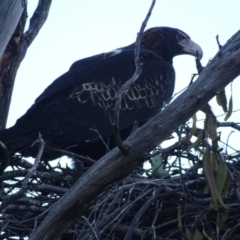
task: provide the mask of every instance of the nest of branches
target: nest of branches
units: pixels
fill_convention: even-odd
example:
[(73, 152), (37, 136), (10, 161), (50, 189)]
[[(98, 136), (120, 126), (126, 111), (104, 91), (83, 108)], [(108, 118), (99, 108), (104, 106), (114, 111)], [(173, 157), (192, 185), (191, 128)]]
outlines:
[[(83, 216), (76, 220), (67, 233), (63, 234), (62, 239), (163, 239), (240, 239), (240, 208), (239, 175), (240, 169), (239, 156), (237, 152), (230, 155), (224, 154), (217, 146), (218, 139), (208, 141), (206, 137), (201, 134), (204, 130), (190, 128), (185, 124), (176, 131), (174, 139), (179, 139), (165, 148), (159, 148), (153, 151), (150, 159), (151, 165), (143, 167), (141, 166), (124, 179), (114, 183), (94, 200)], [(69, 167), (65, 164), (39, 162), (33, 164), (19, 156), (14, 156), (11, 160), (10, 165), (0, 177), (1, 185), (1, 219), (0, 224), (1, 232), (0, 239), (27, 239), (36, 228), (43, 221), (50, 207), (61, 198), (84, 172), (80, 172), (75, 168)], [(216, 128), (217, 124), (209, 127), (208, 123), (208, 129)]]

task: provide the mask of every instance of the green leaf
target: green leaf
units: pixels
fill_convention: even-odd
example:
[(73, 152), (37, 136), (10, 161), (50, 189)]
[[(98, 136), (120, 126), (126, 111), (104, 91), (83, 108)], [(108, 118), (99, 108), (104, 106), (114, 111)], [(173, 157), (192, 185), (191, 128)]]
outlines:
[(224, 112), (227, 112), (227, 100), (225, 92), (225, 89), (220, 92), (219, 93), (216, 97), (218, 105), (222, 106)]
[(225, 183), (227, 179), (227, 166), (224, 161), (220, 158), (219, 160), (219, 164), (217, 174), (217, 180), (216, 178), (217, 188), (219, 193), (222, 193), (223, 189), (224, 189)]
[(217, 199), (220, 205), (226, 209), (228, 209), (228, 208), (223, 201), (221, 196), (217, 190), (217, 194), (216, 192), (217, 196)]
[(207, 119), (208, 130), (208, 134), (212, 141), (214, 141), (218, 138), (217, 131), (217, 122), (216, 117), (212, 114), (208, 114)]
[(229, 105), (227, 113), (224, 119), (226, 121), (229, 119), (232, 114), (233, 108), (233, 103), (232, 94), (231, 97), (229, 101)]
[(202, 223), (203, 227), (203, 233), (205, 236), (205, 238), (206, 236), (208, 240), (214, 240), (210, 237), (209, 237), (205, 230), (203, 221)]
[(204, 194), (205, 194), (209, 193), (209, 189), (210, 191), (209, 186), (207, 183), (204, 188), (204, 192), (203, 190)]
[(230, 185), (230, 181), (228, 177), (225, 182), (224, 188), (223, 191), (223, 195), (226, 199), (227, 198), (229, 191)]
[(188, 145), (187, 152), (187, 153), (193, 148), (197, 147), (199, 145), (203, 138), (203, 131), (201, 131), (198, 136), (196, 141), (194, 142), (189, 146)]
[(214, 210), (216, 210), (218, 209), (217, 196), (218, 193), (216, 183), (214, 176), (214, 174), (213, 159), (211, 158), (211, 154), (209, 149), (207, 149), (205, 154), (203, 158), (203, 168), (204, 172), (208, 185), (209, 186), (212, 199), (212, 206)]
[(226, 227), (224, 223), (220, 217), (219, 214), (220, 214), (218, 211), (216, 222), (217, 226), (216, 227), (217, 236), (219, 236), (219, 231), (222, 230), (226, 230)]
[(186, 236), (188, 240), (193, 240), (193, 236), (191, 232), (187, 227), (186, 230)]
[(229, 210), (228, 210), (222, 215), (221, 220), (224, 224), (228, 218), (229, 214)]
[(193, 239), (194, 240), (202, 240), (203, 238), (203, 236), (201, 232), (197, 229), (196, 229)]

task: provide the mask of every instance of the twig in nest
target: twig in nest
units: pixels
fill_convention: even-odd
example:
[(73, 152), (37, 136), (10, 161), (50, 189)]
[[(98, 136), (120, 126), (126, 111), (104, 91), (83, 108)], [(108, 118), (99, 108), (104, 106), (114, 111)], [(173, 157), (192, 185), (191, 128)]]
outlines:
[(97, 129), (95, 128), (90, 128), (90, 130), (91, 130), (97, 133), (97, 134), (99, 138), (105, 146), (106, 148), (106, 152), (109, 152), (110, 150), (108, 145), (104, 140)]
[(140, 220), (143, 215), (152, 204), (157, 199), (160, 197), (161, 193), (161, 188), (156, 189), (155, 187), (151, 196), (139, 210), (135, 216), (131, 224), (131, 225), (128, 230), (127, 234), (125, 236), (124, 240), (128, 240), (132, 239), (132, 235), (134, 230), (137, 226), (138, 225)]
[(36, 217), (34, 223), (34, 228), (29, 238), (30, 239), (32, 235), (32, 234), (37, 227), (38, 225), (38, 220), (42, 218), (43, 218), (43, 216), (47, 214), (51, 208), (50, 206), (48, 209), (47, 209)]
[(21, 157), (18, 156), (14, 157), (16, 156), (12, 157), (11, 157), (10, 161), (10, 165), (13, 166), (20, 167), (26, 169), (31, 169), (33, 165), (33, 164), (28, 161), (25, 159)]
[(45, 147), (46, 150), (49, 150), (59, 152), (66, 156), (79, 159), (85, 162), (89, 162), (87, 163), (91, 162), (89, 163), (94, 164), (96, 161), (88, 157), (87, 157), (70, 152), (72, 151), (65, 150), (54, 148), (49, 147)]
[(153, 222), (152, 223), (151, 229), (152, 231), (152, 236), (153, 234), (152, 238), (155, 239), (156, 239), (157, 234), (156, 233), (156, 222), (159, 215), (160, 209), (161, 211), (161, 205), (159, 208), (160, 203), (159, 205), (159, 200), (157, 200), (156, 205), (156, 210)]
[(7, 148), (0, 140), (0, 175), (2, 176), (4, 171), (9, 164), (9, 153)]
[(142, 24), (139, 32), (137, 36), (134, 53), (135, 64), (136, 68), (134, 75), (127, 81), (123, 84), (119, 91), (117, 95), (116, 100), (113, 118), (113, 121), (114, 137), (116, 144), (124, 155), (128, 155), (129, 151), (130, 150), (128, 146), (124, 145), (120, 136), (119, 131), (119, 111), (120, 113), (122, 95), (128, 90), (131, 85), (135, 83), (135, 82), (141, 74), (142, 70), (142, 65), (141, 65), (139, 56), (140, 50), (141, 38), (143, 34), (144, 30), (151, 15), (153, 8), (155, 4), (156, 0), (153, 0), (149, 10), (145, 19)]
[(100, 97), (99, 96), (99, 101), (100, 101), (105, 111), (107, 117), (110, 124), (113, 124), (112, 118), (110, 112), (110, 108), (112, 105), (113, 104), (109, 105), (111, 106), (109, 107), (106, 105), (104, 100)]
[(82, 216), (82, 217), (86, 222), (87, 224), (90, 228), (92, 232), (93, 233), (96, 240), (99, 240), (99, 238), (96, 232), (93, 227), (85, 216)]
[(11, 195), (11, 196), (4, 197), (5, 199), (2, 203), (0, 207), (0, 211), (3, 211), (11, 202), (21, 198), (26, 191), (29, 180), (35, 172), (40, 161), (44, 148), (45, 143), (44, 142), (42, 138), (40, 132), (39, 134), (39, 138), (32, 144), (35, 145), (36, 143), (40, 143), (40, 145), (38, 153), (34, 163), (32, 167), (28, 172), (23, 180), (21, 189), (16, 193)]

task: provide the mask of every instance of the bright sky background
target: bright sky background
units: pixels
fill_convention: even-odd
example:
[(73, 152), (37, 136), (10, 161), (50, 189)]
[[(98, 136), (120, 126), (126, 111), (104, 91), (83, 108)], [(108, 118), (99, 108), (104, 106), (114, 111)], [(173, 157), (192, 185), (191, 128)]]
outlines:
[[(137, 32), (138, 32), (152, 1), (148, 0), (60, 0), (53, 1), (48, 18), (39, 34), (29, 48), (28, 52), (19, 69), (17, 76), (13, 94), (9, 118), (8, 122), (8, 126), (13, 125), (18, 118), (25, 113), (37, 97), (53, 80), (68, 70), (71, 64), (75, 61), (79, 59), (100, 53), (109, 51), (129, 44), (135, 41)], [(168, 26), (178, 28), (185, 32), (197, 43), (202, 47), (204, 54), (201, 64), (206, 65), (210, 59), (214, 57), (218, 50), (215, 37), (219, 34), (221, 44), (225, 44), (228, 39), (237, 31), (240, 29), (240, 0), (203, 0), (199, 1), (189, 0), (157, 0), (153, 12), (146, 29), (151, 27), (160, 26)], [(188, 85), (190, 81), (192, 73), (196, 73), (194, 57), (188, 56), (179, 56), (174, 59), (174, 66), (177, 74), (175, 92), (179, 91)], [(240, 85), (238, 78), (233, 85), (233, 91), (234, 109), (240, 109), (240, 100), (239, 93)], [(32, 0), (28, 2), (28, 14), (30, 18), (38, 2), (37, 0)], [(216, 114), (222, 114), (222, 109), (216, 105), (216, 101), (214, 98), (211, 103)], [(229, 121), (239, 121), (240, 117), (240, 112), (235, 112)], [(235, 132), (231, 138), (233, 143), (239, 138), (239, 133)]]

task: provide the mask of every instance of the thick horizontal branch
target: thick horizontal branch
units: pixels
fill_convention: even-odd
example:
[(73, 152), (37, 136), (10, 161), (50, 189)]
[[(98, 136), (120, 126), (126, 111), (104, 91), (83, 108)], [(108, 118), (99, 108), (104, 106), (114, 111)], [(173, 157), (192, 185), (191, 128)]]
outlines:
[(119, 150), (115, 148), (101, 159), (75, 183), (68, 193), (63, 196), (50, 210), (46, 218), (41, 224), (33, 233), (30, 239), (46, 239), (58, 239), (63, 233), (72, 223), (74, 219), (83, 215), (86, 210), (94, 199), (115, 181), (123, 178), (137, 166), (140, 159), (144, 158), (145, 154), (149, 152), (168, 137), (179, 125), (185, 122), (196, 112), (213, 97), (240, 74), (240, 30), (228, 41), (226, 45), (222, 47), (215, 57), (202, 72), (197, 81), (192, 84), (189, 88), (149, 122), (142, 127), (136, 130), (125, 142), (131, 149), (128, 156), (123, 157)]

